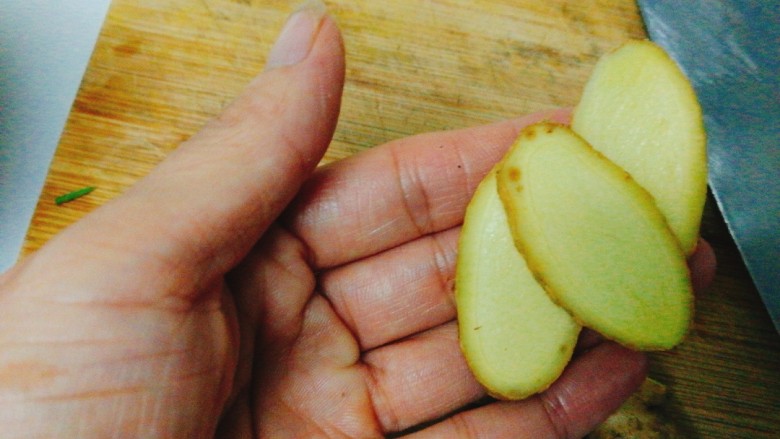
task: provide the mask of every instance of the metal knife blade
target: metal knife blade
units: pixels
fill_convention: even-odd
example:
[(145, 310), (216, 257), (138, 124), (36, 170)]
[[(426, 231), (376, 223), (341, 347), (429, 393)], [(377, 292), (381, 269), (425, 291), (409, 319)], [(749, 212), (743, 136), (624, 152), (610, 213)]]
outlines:
[(676, 60), (693, 84), (702, 106), (708, 141), (709, 185), (744, 261), (778, 331), (780, 331), (780, 3), (774, 0), (695, 0), (684, 2), (673, 0), (637, 0), (650, 38), (663, 47)]

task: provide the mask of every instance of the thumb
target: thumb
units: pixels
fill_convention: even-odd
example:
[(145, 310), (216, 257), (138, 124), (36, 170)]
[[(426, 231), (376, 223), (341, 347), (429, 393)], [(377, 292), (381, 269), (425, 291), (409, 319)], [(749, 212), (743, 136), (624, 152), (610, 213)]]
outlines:
[[(187, 278), (193, 285), (176, 285), (177, 290), (191, 291), (223, 274), (238, 262), (291, 200), (318, 163), (331, 140), (338, 116), (344, 77), (343, 43), (337, 26), (320, 2), (308, 2), (303, 8), (291, 15), (269, 55), (266, 68), (223, 113), (175, 151), (150, 174), (121, 196), (76, 223), (38, 252), (31, 262), (60, 280), (81, 276), (87, 281), (90, 273), (125, 273), (129, 276), (145, 275), (147, 288), (149, 278)], [(54, 269), (65, 260), (77, 261), (82, 270), (63, 268), (59, 274)]]

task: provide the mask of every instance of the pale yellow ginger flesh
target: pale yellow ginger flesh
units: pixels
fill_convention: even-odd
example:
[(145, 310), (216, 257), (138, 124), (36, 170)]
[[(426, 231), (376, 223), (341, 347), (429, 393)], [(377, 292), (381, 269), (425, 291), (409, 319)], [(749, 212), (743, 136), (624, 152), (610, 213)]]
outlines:
[(497, 192), (495, 173), (491, 172), (479, 186), (468, 207), (460, 239), (456, 285), (460, 342), (471, 369), (480, 383), (494, 396), (505, 399), (520, 399), (544, 389), (558, 377), (570, 359), (580, 328), (568, 313), (554, 304), (546, 293), (532, 276), (523, 259), (514, 246), (503, 207)]
[(573, 116), (572, 128), (595, 148), (626, 171), (653, 196), (687, 254), (692, 253), (698, 240), (700, 223), (707, 190), (706, 138), (700, 107), (692, 86), (673, 60), (658, 46), (648, 41), (630, 41), (617, 50), (602, 57), (591, 74)]
[(542, 123), (526, 128), (504, 159), (497, 175), (499, 195), (504, 205), (515, 242), (531, 270), (550, 296), (585, 326), (625, 345), (644, 350), (668, 349), (680, 342), (686, 333), (691, 319), (693, 294), (685, 255), (650, 195), (623, 170), (605, 158), (566, 126)]
[(705, 136), (699, 104), (689, 82), (663, 50), (648, 41), (631, 41), (599, 60), (575, 111), (571, 129), (546, 123), (525, 129), (511, 150), (479, 186), (467, 210), (461, 235), (456, 273), (456, 297), (462, 350), (473, 373), (493, 396), (517, 400), (545, 389), (557, 378), (570, 358), (581, 324), (627, 346), (644, 350), (670, 349), (683, 339), (692, 319), (693, 305), (691, 283), (685, 259), (696, 246), (706, 190)]

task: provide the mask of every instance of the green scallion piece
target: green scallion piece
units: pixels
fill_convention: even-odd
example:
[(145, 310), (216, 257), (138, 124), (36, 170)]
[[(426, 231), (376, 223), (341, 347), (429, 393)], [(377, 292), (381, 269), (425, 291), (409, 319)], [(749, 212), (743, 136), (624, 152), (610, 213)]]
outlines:
[(86, 195), (93, 191), (96, 187), (91, 186), (89, 187), (85, 187), (69, 193), (59, 196), (55, 198), (55, 204), (60, 205), (66, 203)]

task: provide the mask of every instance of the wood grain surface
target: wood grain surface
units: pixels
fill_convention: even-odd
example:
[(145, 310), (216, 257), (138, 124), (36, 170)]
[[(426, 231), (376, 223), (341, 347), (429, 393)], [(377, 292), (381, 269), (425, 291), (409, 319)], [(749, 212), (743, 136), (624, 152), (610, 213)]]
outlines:
[[(645, 34), (634, 2), (625, 0), (574, 1), (496, 0), (384, 0), (362, 1), (332, 0), (326, 2), (343, 30), (347, 54), (347, 77), (340, 121), (325, 161), (337, 160), (386, 141), (417, 133), (475, 125), (551, 108), (574, 105), (596, 59), (628, 38), (642, 38)], [(224, 107), (263, 66), (266, 55), (286, 17), (298, 1), (272, 0), (114, 0), (58, 149), (22, 253), (32, 253), (58, 231), (126, 189)], [(673, 352), (653, 354), (651, 375), (670, 386), (672, 397), (666, 411), (694, 438), (780, 438), (780, 341), (714, 204), (708, 201), (702, 233), (713, 245), (719, 259), (719, 272), (713, 287), (698, 297), (695, 325), (687, 341)], [(56, 196), (88, 185), (98, 188), (85, 197), (59, 207), (52, 202)]]

